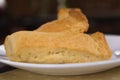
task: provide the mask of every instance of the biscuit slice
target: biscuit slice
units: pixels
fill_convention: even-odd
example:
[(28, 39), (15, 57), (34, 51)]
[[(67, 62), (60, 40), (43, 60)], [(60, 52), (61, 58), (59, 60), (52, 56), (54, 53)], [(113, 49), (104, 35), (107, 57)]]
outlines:
[(60, 9), (58, 12), (58, 19), (56, 20), (54, 20), (44, 24), (34, 31), (52, 32), (59, 32), (69, 30), (67, 31), (75, 32), (79, 32), (84, 33), (82, 32), (87, 32), (87, 31), (89, 27), (88, 21), (86, 17), (82, 12), (80, 9), (75, 9), (77, 8), (73, 9), (71, 8), (68, 8), (64, 9)]
[(13, 61), (25, 62), (32, 63), (52, 64), (59, 64), (72, 63), (76, 63), (91, 62), (98, 61), (109, 60), (110, 59), (112, 54), (108, 46), (104, 36), (102, 33), (98, 32), (91, 35), (86, 34), (82, 33), (74, 35), (75, 34), (67, 33), (54, 33), (50, 33), (31, 31), (19, 31), (21, 32), (17, 32), (10, 35), (5, 39), (5, 45), (6, 53), (9, 59)]

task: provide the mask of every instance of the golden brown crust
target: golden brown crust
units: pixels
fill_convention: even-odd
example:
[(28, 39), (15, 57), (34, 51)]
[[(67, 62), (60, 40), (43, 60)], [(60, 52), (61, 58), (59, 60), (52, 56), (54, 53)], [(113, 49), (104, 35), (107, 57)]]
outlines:
[(107, 55), (108, 59), (112, 56), (112, 53), (106, 40), (104, 34), (100, 32), (97, 32), (91, 35), (94, 40), (99, 44), (99, 48), (98, 49), (103, 55), (103, 57), (106, 57)]
[[(75, 34), (69, 33), (68, 34), (65, 32), (54, 33), (50, 33), (31, 31), (19, 31), (21, 32), (17, 32), (7, 37), (5, 41), (5, 46), (7, 54), (10, 59), (14, 61), (30, 62), (37, 63), (71, 63), (88, 62), (95, 61), (106, 60), (110, 59), (111, 56), (108, 56), (112, 54), (106, 49), (106, 52), (104, 48), (107, 48), (109, 48), (108, 47), (103, 39), (99, 39), (95, 37), (95, 39), (93, 39), (94, 35), (96, 35), (96, 33), (93, 35), (92, 36), (82, 33), (74, 35)], [(104, 46), (103, 46), (105, 43), (106, 47)], [(98, 41), (98, 42), (96, 41), (97, 39)], [(102, 53), (105, 52), (107, 53)], [(101, 44), (102, 41), (102, 45)]]
[(86, 17), (81, 11), (80, 9), (74, 9), (69, 8), (65, 9), (60, 9), (58, 13), (58, 19), (47, 23), (45, 24), (44, 24), (34, 31), (52, 32), (59, 32), (67, 30), (71, 30), (70, 31), (74, 30), (74, 32), (86, 32), (88, 30), (89, 26), (88, 21)]

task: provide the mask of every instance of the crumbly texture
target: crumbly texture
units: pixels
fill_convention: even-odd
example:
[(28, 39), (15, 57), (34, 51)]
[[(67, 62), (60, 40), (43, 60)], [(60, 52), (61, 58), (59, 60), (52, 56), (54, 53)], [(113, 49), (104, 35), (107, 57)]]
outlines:
[(74, 9), (70, 8), (66, 8), (64, 9), (60, 9), (58, 12), (58, 19), (54, 20), (50, 22), (48, 22), (45, 24), (44, 24), (34, 31), (52, 32), (59, 32), (67, 30), (70, 30), (72, 32), (82, 32), (80, 33), (84, 32), (88, 32), (87, 31), (89, 27), (88, 21), (86, 17), (82, 12), (80, 9), (74, 8), (76, 9), (72, 8)]
[[(107, 57), (105, 56), (111, 57), (112, 55), (112, 53), (106, 40), (104, 34), (100, 32), (95, 32), (97, 33), (93, 33), (91, 36), (99, 45), (99, 46), (98, 50), (102, 53), (104, 53), (103, 57)], [(111, 53), (110, 54), (110, 55), (107, 54)]]
[(91, 35), (83, 34), (85, 33), (74, 34), (67, 32), (58, 32), (48, 33), (44, 32), (28, 31), (21, 31), (19, 32), (14, 33), (11, 35), (7, 36), (7, 37), (5, 40), (5, 47), (7, 55), (8, 56), (10, 60), (15, 61), (25, 62), (36, 63), (45, 63), (43, 64), (49, 63), (56, 64), (63, 63), (61, 64), (68, 63), (74, 63), (89, 62), (105, 60), (107, 60), (111, 58), (111, 54), (112, 54), (105, 40), (105, 38), (103, 34), (99, 32), (95, 33)]

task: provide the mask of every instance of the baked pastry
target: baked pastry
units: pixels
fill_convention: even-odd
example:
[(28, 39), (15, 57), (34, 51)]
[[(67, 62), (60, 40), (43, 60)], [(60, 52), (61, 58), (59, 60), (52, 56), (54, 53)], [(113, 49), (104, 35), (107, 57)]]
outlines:
[(5, 40), (5, 45), (6, 53), (9, 59), (13, 61), (27, 62), (34, 63), (51, 63), (55, 64), (62, 63), (74, 63), (89, 62), (96, 61), (107, 60), (111, 58), (111, 54), (112, 54), (105, 40), (105, 38), (103, 34), (99, 32), (95, 33), (91, 35), (86, 34), (82, 33), (76, 34), (76, 35), (69, 32), (54, 32), (50, 33), (33, 31), (19, 31), (21, 32), (16, 32), (8, 36), (7, 37)]
[[(85, 20), (87, 20), (86, 16), (82, 12), (79, 8), (63, 8), (58, 10), (57, 18), (58, 20), (63, 19), (67, 17), (71, 17), (71, 14), (78, 14), (78, 16), (80, 16), (80, 17), (84, 17)], [(78, 13), (80, 13), (79, 15)], [(81, 16), (80, 15), (81, 15)], [(86, 18), (86, 19), (85, 18)]]
[(68, 30), (72, 32), (86, 32), (88, 30), (89, 26), (88, 21), (86, 17), (82, 12), (81, 10), (76, 8), (75, 9), (69, 8), (65, 8), (67, 9), (60, 9), (58, 12), (58, 19), (56, 20), (51, 21), (45, 24), (44, 24), (34, 31), (52, 32), (59, 32), (63, 31)]

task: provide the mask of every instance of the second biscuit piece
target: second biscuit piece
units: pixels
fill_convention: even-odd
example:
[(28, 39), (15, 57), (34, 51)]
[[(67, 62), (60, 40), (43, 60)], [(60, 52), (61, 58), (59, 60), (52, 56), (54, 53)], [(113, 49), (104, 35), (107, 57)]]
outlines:
[(87, 31), (89, 27), (88, 21), (86, 17), (82, 12), (80, 9), (74, 8), (76, 9), (68, 8), (66, 9), (60, 9), (58, 12), (58, 19), (56, 20), (54, 20), (44, 24), (37, 29), (36, 30), (36, 31), (49, 32), (59, 32), (67, 30), (73, 32), (87, 32)]

